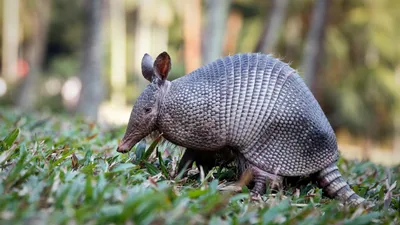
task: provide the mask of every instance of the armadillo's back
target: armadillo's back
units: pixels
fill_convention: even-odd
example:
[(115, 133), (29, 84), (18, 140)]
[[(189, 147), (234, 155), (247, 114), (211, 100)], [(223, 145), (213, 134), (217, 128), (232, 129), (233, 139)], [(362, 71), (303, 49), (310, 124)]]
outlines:
[(253, 159), (253, 163), (263, 169), (280, 175), (289, 176), (298, 176), (311, 174), (319, 171), (330, 165), (337, 160), (338, 154), (336, 138), (333, 130), (320, 106), (301, 78), (298, 74), (293, 74), (286, 79), (280, 91), (272, 109), (271, 113), (264, 117), (261, 123), (262, 129), (255, 141), (246, 148), (252, 151), (245, 151), (245, 157), (249, 159)]
[(239, 148), (244, 155), (250, 162), (267, 171), (287, 176), (296, 176), (310, 174), (325, 168), (337, 159), (338, 155), (335, 135), (332, 128), (318, 103), (297, 72), (288, 65), (273, 57), (261, 54), (240, 54), (218, 60), (213, 66), (224, 71), (219, 83), (221, 102), (226, 102), (221, 109), (221, 117), (227, 122), (222, 124), (222, 130), (227, 130), (228, 142), (235, 147)]

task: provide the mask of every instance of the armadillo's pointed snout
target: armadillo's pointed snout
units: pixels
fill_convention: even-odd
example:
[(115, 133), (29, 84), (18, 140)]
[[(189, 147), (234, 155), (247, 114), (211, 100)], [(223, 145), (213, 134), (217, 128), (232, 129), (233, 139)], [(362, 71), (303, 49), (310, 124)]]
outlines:
[(119, 144), (117, 148), (117, 152), (124, 153), (125, 153), (129, 152), (132, 147), (136, 144), (134, 140), (127, 138), (129, 139), (123, 138)]
[(132, 129), (129, 129), (125, 134), (121, 141), (120, 142), (116, 150), (121, 153), (126, 153), (130, 151), (140, 140), (144, 138), (144, 136), (143, 136), (139, 133), (132, 132)]
[(117, 152), (124, 153), (126, 153), (130, 150), (129, 146), (123, 143), (120, 143), (117, 148)]

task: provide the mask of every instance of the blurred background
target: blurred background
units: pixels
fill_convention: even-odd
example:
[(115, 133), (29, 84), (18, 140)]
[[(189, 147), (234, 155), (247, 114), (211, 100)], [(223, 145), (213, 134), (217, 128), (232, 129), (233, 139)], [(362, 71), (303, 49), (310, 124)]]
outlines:
[(15, 108), (25, 111), (49, 111), (55, 113), (79, 115), (103, 123), (126, 124), (134, 101), (148, 83), (141, 75), (140, 65), (143, 54), (148, 53), (155, 57), (163, 51), (168, 51), (173, 62), (169, 80), (183, 76), (204, 64), (226, 55), (247, 52), (261, 52), (271, 54), (292, 65), (301, 74), (321, 105), (337, 134), (340, 149), (345, 157), (371, 160), (379, 163), (390, 164), (400, 163), (400, 0), (162, 0), (2, 0), (0, 7), (1, 45), (0, 108)]

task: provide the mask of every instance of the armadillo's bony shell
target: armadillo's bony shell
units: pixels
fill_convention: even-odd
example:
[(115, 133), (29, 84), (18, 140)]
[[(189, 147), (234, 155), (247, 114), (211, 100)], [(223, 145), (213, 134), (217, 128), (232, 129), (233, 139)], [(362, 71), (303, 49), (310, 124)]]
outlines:
[(312, 174), (325, 168), (337, 160), (338, 156), (336, 140), (333, 130), (319, 105), (296, 71), (286, 64), (270, 56), (259, 54), (239, 54), (222, 58), (172, 82), (167, 95), (162, 103), (158, 127), (165, 137), (176, 144), (195, 149), (203, 149), (216, 150), (226, 146), (239, 150), (251, 164), (265, 171), (285, 176), (299, 176)]

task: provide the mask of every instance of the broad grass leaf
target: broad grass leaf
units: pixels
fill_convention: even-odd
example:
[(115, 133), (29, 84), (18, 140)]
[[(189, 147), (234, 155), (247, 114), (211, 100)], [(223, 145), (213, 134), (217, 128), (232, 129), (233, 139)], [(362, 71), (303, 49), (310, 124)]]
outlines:
[(237, 194), (231, 197), (231, 201), (239, 201), (247, 199), (249, 199), (250, 195), (245, 193), (240, 193), (242, 194)]
[(146, 162), (144, 162), (145, 167), (146, 167), (148, 172), (153, 176), (156, 175), (160, 173), (160, 170), (153, 165), (153, 164)]
[(147, 160), (153, 152), (160, 141), (162, 137), (162, 134), (160, 134), (152, 143), (146, 151), (144, 155), (143, 156), (142, 160)]
[(88, 165), (91, 161), (91, 159), (93, 152), (91, 150), (87, 150), (84, 157), (83, 161), (84, 165)]
[(25, 166), (26, 160), (28, 156), (28, 152), (26, 150), (24, 146), (22, 146), (20, 151), (20, 155), (18, 160), (15, 165), (9, 173), (4, 182), (5, 186), (6, 184), (7, 189), (11, 188), (12, 186), (16, 184), (19, 179), (27, 173), (22, 173), (23, 170)]
[(244, 193), (248, 193), (246, 194), (250, 193), (250, 191), (248, 187), (246, 186), (242, 186), (242, 192)]
[(0, 165), (2, 165), (8, 160), (9, 160), (17, 148), (17, 146), (14, 146), (9, 149), (3, 152), (2, 153), (0, 156)]
[(68, 157), (73, 154), (73, 151), (64, 151), (59, 159), (58, 159), (51, 164), (54, 167), (58, 166), (60, 164)]
[(115, 223), (116, 221), (120, 221), (120, 214), (121, 214), (123, 210), (123, 206), (121, 205), (114, 205), (106, 204), (108, 205), (104, 205), (100, 210), (99, 216), (99, 222), (100, 224), (104, 224)]
[(86, 176), (85, 189), (85, 196), (86, 196), (85, 198), (86, 202), (90, 203), (93, 200), (94, 196), (92, 183), (92, 179), (91, 176)]
[(119, 172), (123, 171), (122, 172), (132, 168), (136, 166), (135, 165), (130, 163), (122, 163), (116, 166), (112, 169), (112, 172)]
[(347, 219), (344, 221), (344, 225), (358, 225), (371, 224), (373, 219), (379, 218), (380, 214), (379, 212), (372, 212), (368, 214), (365, 214), (358, 216), (353, 219)]
[(175, 181), (179, 181), (183, 176), (185, 173), (185, 172), (187, 169), (189, 165), (189, 163), (186, 163), (182, 169), (183, 170), (179, 171), (178, 175), (175, 177)]
[(168, 179), (170, 177), (166, 166), (163, 159), (162, 160), (161, 154), (158, 149), (157, 147), (157, 154), (159, 162), (161, 169), (162, 174)]
[(187, 192), (187, 196), (190, 198), (197, 198), (209, 192), (208, 191), (207, 189), (201, 190), (203, 189), (194, 189), (196, 190), (191, 190)]
[(136, 160), (138, 160), (138, 161), (142, 160), (143, 157), (146, 150), (146, 144), (143, 142), (139, 142), (137, 146), (136, 147), (135, 156), (136, 154)]
[(260, 224), (266, 225), (272, 223), (275, 218), (281, 213), (285, 211), (288, 211), (290, 207), (289, 200), (290, 199), (286, 199), (282, 201), (277, 205), (272, 207), (270, 207), (262, 216), (262, 223)]
[(5, 150), (9, 148), (10, 148), (17, 138), (19, 134), (19, 130), (20, 129), (16, 128), (5, 137), (2, 141), (0, 147), (0, 151)]

